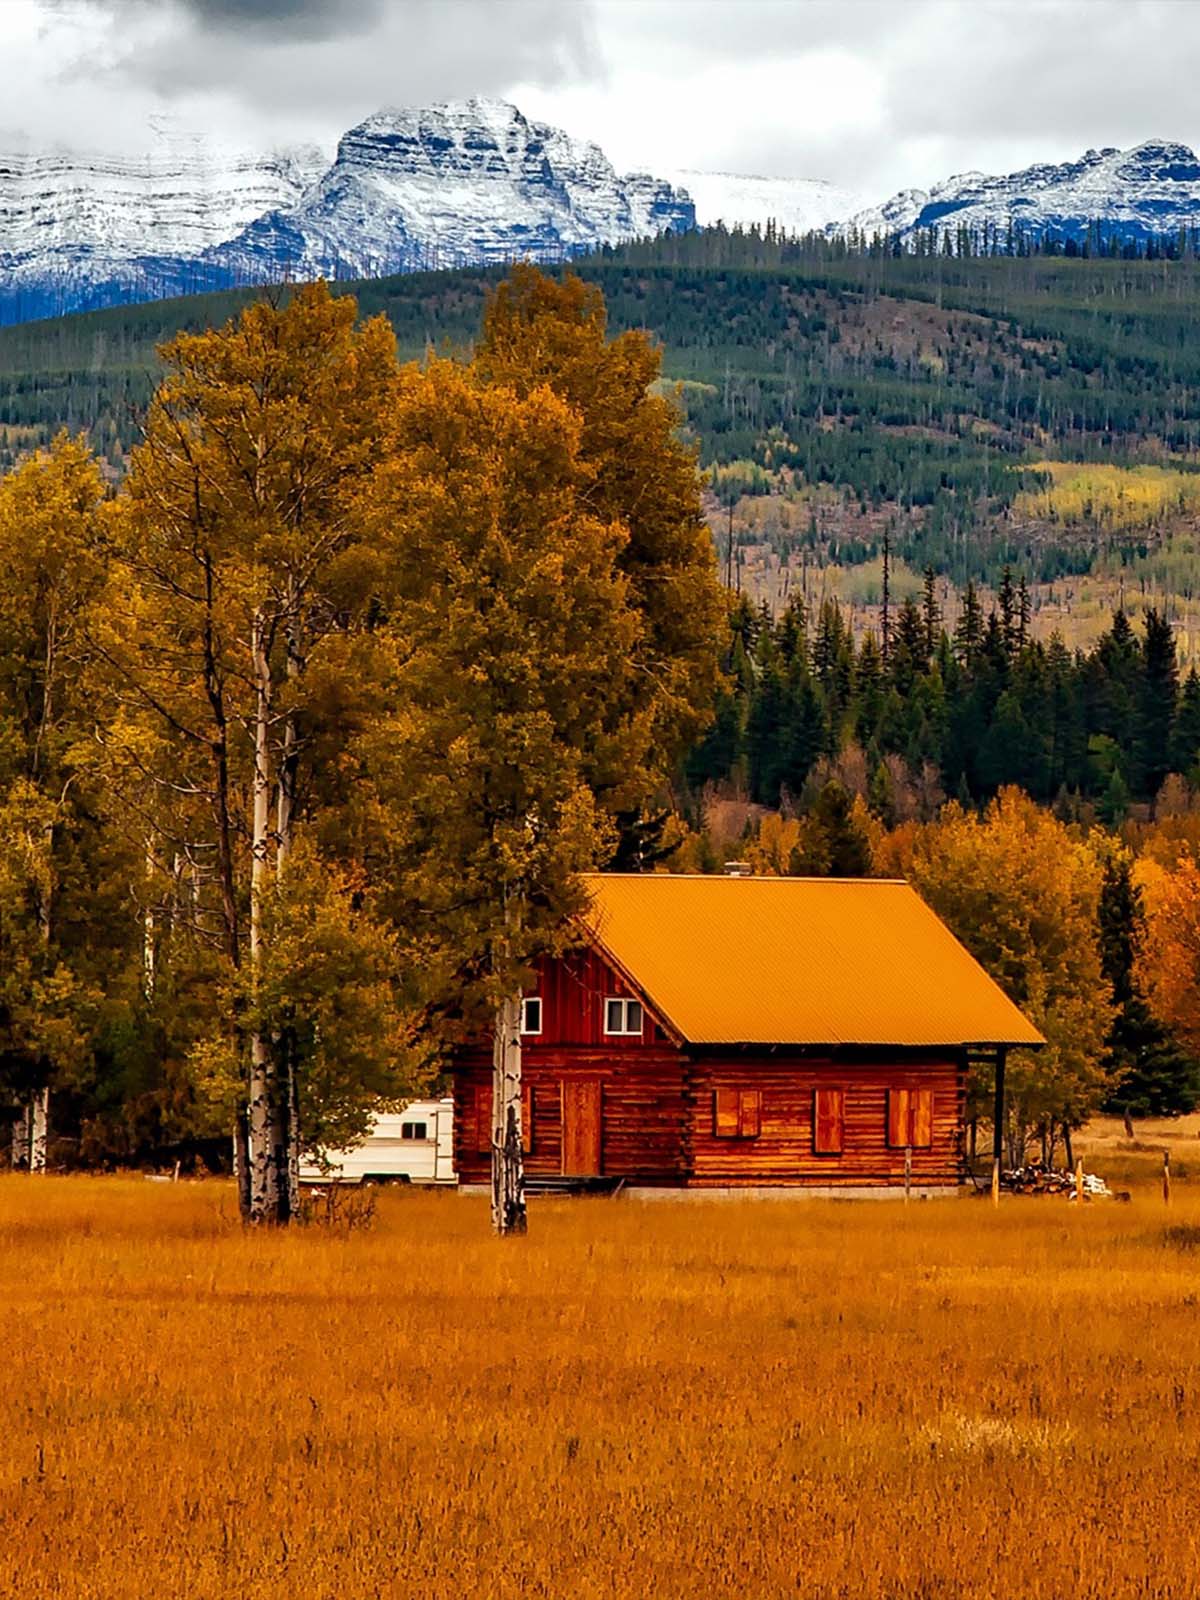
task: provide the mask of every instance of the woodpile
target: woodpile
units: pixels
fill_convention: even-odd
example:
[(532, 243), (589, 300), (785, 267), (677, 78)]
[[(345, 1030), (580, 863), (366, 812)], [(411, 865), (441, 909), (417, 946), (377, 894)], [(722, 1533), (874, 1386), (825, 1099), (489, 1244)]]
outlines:
[[(1002, 1171), (1000, 1181), (1002, 1191), (1015, 1194), (1032, 1195), (1056, 1195), (1071, 1199), (1076, 1198), (1076, 1178), (1074, 1173), (1033, 1163), (1019, 1168)], [(1084, 1199), (1112, 1198), (1112, 1192), (1100, 1176), (1084, 1173), (1080, 1182)]]

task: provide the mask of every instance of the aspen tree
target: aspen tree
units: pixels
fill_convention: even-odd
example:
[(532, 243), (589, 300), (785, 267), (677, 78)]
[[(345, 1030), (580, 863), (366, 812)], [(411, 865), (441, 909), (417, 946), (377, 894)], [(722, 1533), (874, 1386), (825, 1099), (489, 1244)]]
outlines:
[[(391, 556), (389, 641), (395, 653), (394, 715), (369, 736), (365, 754), (391, 825), (386, 850), (398, 921), (425, 934), (427, 968), (442, 977), (444, 1004), (472, 1026), (490, 1017), (493, 1043), (492, 1218), (498, 1233), (523, 1232), (520, 994), (539, 956), (564, 947), (583, 901), (579, 874), (612, 857), (617, 810), (637, 811), (662, 778), (672, 743), (697, 720), (701, 686), (715, 676), (717, 587), (710, 545), (702, 554), (693, 536), (699, 513), (695, 464), (658, 425), (666, 414), (650, 411), (647, 443), (630, 420), (654, 363), (620, 361), (614, 411), (641, 492), (677, 498), (660, 523), (647, 513), (636, 564), (630, 554), (634, 536), (614, 490), (602, 492), (584, 443), (607, 388), (585, 381), (588, 360), (606, 362), (611, 348), (589, 322), (576, 375), (582, 394), (566, 395), (551, 381), (512, 383), (487, 358), (466, 371), (441, 362), (402, 381), (388, 436), (388, 454), (363, 495), (364, 525)], [(580, 331), (550, 310), (527, 334), (532, 346)], [(698, 606), (689, 620), (665, 613), (691, 594)], [(686, 638), (691, 664), (672, 653)]]
[(203, 805), (228, 967), (246, 978), (230, 1031), (245, 1064), (245, 1124), (238, 1118), (239, 1165), (249, 1172), (248, 1216), (256, 1222), (284, 1222), (295, 1212), (299, 1132), (295, 1059), (285, 1018), (277, 1036), (264, 1032), (255, 998), (267, 959), (265, 932), (267, 898), (285, 875), (295, 830), (298, 774), (313, 736), (305, 679), (324, 665), (335, 640), (356, 629), (373, 595), (370, 554), (358, 549), (347, 513), (351, 485), (368, 471), (378, 452), (378, 416), (395, 372), (394, 338), (383, 318), (356, 329), (356, 304), (318, 284), (302, 288), (285, 304), (257, 303), (220, 331), (177, 336), (160, 351), (167, 370), (133, 455), (119, 528), (122, 566), (144, 623), (136, 632), (110, 627), (107, 659), (133, 711), (164, 734), (179, 764), (169, 782)]
[[(0, 945), (3, 949), (4, 1056), (17, 1067), (19, 1108), (13, 1129), (12, 1165), (37, 1173), (46, 1169), (52, 1084), (82, 1061), (89, 1013), (95, 1004), (94, 976), (111, 942), (89, 922), (90, 863), (85, 867), (79, 856), (95, 842), (77, 807), (90, 782), (75, 750), (87, 715), (83, 684), (87, 619), (104, 577), (100, 524), (104, 485), (87, 445), (63, 435), (0, 482), (0, 744)], [(65, 892), (70, 906), (60, 931), (59, 898)]]
[(446, 362), (404, 376), (388, 430), (388, 455), (363, 493), (363, 526), (389, 554), (390, 713), (363, 734), (357, 755), (373, 773), (382, 825), (373, 849), (391, 886), (394, 918), (422, 948), (422, 963), (441, 980), (440, 1000), (474, 1028), (491, 1018), (494, 1043), (493, 1157), (495, 1226), (502, 1234), (525, 1230), (521, 1167), (519, 994), (539, 953), (562, 946), (571, 916), (582, 908), (578, 875), (612, 849), (612, 831), (587, 781), (588, 764), (599, 752), (615, 764), (625, 749), (632, 765), (642, 760), (643, 724), (623, 708), (639, 624), (616, 560), (628, 537), (620, 524), (598, 520), (582, 502), (578, 417), (545, 387), (523, 399)]

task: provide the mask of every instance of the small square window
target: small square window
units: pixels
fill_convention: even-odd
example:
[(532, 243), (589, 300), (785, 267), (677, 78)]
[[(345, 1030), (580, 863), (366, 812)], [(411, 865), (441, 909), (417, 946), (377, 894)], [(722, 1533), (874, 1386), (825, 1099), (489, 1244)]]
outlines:
[(427, 1125), (423, 1122), (409, 1122), (401, 1124), (401, 1140), (424, 1141), (427, 1137)]
[(540, 997), (527, 997), (522, 1002), (521, 1031), (522, 1035), (540, 1035), (542, 1031), (542, 1002)]
[(635, 1000), (616, 998), (608, 998), (605, 1003), (605, 1035), (630, 1036), (642, 1036), (644, 1016), (642, 1004)]

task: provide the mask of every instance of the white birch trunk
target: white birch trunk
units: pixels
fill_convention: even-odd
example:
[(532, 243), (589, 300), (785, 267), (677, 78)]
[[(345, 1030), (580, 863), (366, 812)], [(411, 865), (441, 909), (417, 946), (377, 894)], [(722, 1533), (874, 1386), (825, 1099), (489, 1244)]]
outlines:
[(527, 1226), (523, 1164), (522, 1099), (521, 1000), (518, 996), (504, 1000), (497, 1010), (494, 1026), (493, 1051), (492, 1203), (492, 1219), (495, 1232), (500, 1235), (525, 1234)]
[[(294, 1034), (286, 1024), (274, 1043), (278, 1053), (275, 1111), (277, 1148), (281, 1157), (281, 1170), (278, 1176), (288, 1220), (298, 1215), (300, 1202), (299, 1159), (300, 1144), (299, 1089)], [(276, 879), (282, 885), (292, 850), (298, 739), (293, 705), (285, 719), (277, 782), (276, 851)], [(294, 689), (303, 669), (298, 642), (298, 600), (294, 578), (289, 576), (285, 622), (286, 668), (289, 685)]]
[[(256, 613), (252, 625), (251, 647), (256, 695), (254, 746), (251, 885), (249, 947), (252, 980), (256, 991), (263, 960), (263, 901), (268, 879), (270, 789), (269, 756), (270, 672), (262, 613)], [(279, 1215), (279, 1189), (273, 1108), (273, 1078), (270, 1042), (260, 1027), (256, 1026), (250, 1039), (249, 1114), (250, 1170), (250, 1217), (253, 1222), (275, 1222)]]
[(147, 841), (144, 864), (146, 887), (146, 902), (143, 918), (143, 993), (148, 1004), (153, 1001), (156, 983), (157, 932), (153, 904), (154, 876), (154, 859), (151, 844)]
[(11, 1150), (11, 1166), (13, 1171), (28, 1171), (30, 1162), (31, 1118), (31, 1104), (27, 1101), (21, 1104), (18, 1115), (13, 1124)]
[(50, 1088), (46, 1086), (36, 1091), (30, 1106), (30, 1140), (29, 1169), (31, 1173), (44, 1174), (46, 1169), (50, 1095)]

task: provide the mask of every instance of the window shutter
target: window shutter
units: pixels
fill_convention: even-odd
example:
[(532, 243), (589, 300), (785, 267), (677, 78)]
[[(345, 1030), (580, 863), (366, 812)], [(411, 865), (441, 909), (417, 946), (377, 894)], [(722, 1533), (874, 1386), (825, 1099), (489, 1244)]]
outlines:
[(739, 1093), (739, 1125), (738, 1132), (741, 1137), (758, 1137), (761, 1129), (761, 1092), (757, 1090), (744, 1090)]
[(911, 1144), (917, 1148), (929, 1148), (933, 1142), (933, 1091), (929, 1089), (921, 1089), (912, 1092), (911, 1133)]
[(890, 1148), (905, 1148), (911, 1141), (911, 1094), (909, 1089), (897, 1089), (888, 1090), (887, 1121), (887, 1141)]
[(737, 1089), (716, 1089), (714, 1093), (714, 1109), (713, 1132), (715, 1137), (737, 1137), (740, 1129), (740, 1097)]
[(842, 1154), (844, 1145), (844, 1091), (837, 1089), (816, 1089), (814, 1094), (813, 1128), (814, 1154)]
[(480, 1154), (490, 1154), (492, 1147), (492, 1130), (491, 1126), (492, 1104), (491, 1086), (480, 1084), (475, 1087), (475, 1153)]
[(522, 1126), (522, 1148), (524, 1153), (529, 1154), (533, 1149), (533, 1102), (532, 1085), (523, 1082), (522, 1087), (521, 1122)]

